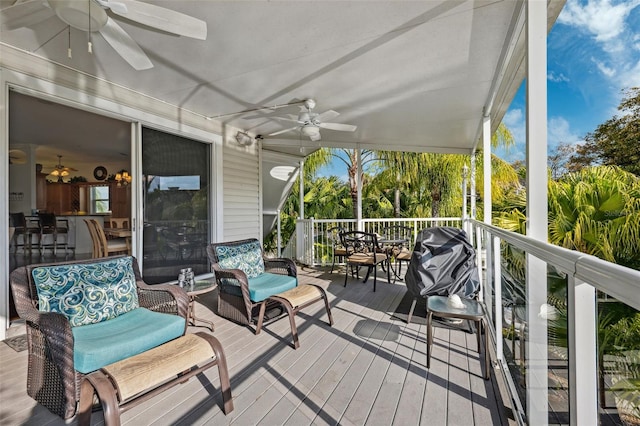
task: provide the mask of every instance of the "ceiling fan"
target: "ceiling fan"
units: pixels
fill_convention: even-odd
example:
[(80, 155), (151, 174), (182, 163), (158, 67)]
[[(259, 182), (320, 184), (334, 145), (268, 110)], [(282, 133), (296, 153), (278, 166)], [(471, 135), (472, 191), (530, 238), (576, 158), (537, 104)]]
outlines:
[[(15, 4), (2, 10), (0, 25), (12, 29), (34, 25), (55, 15), (66, 24), (82, 31), (99, 32), (110, 46), (137, 71), (152, 68), (153, 64), (141, 48), (108, 13), (109, 11), (116, 15), (141, 24), (170, 33), (202, 40), (206, 40), (207, 32), (206, 22), (169, 9), (136, 0), (30, 0), (22, 1), (18, 0)], [(89, 41), (89, 53), (92, 48)]]
[(268, 136), (274, 136), (294, 130), (299, 130), (303, 135), (307, 136), (313, 141), (317, 141), (321, 139), (320, 132), (320, 128), (341, 131), (347, 131), (352, 132), (356, 130), (357, 126), (348, 124), (325, 122), (338, 116), (338, 112), (331, 110), (326, 111), (320, 114), (316, 113), (312, 111), (317, 103), (312, 99), (308, 99), (304, 101), (304, 107), (301, 107), (302, 111), (296, 116), (291, 115), (288, 117), (273, 117), (280, 120), (296, 122), (298, 125), (269, 134)]
[(27, 160), (27, 156), (25, 152), (21, 150), (17, 149), (10, 149), (9, 152), (9, 164), (26, 164)]
[(62, 182), (63, 181), (63, 177), (65, 177), (69, 175), (71, 171), (77, 171), (77, 169), (69, 167), (65, 167), (65, 166), (61, 164), (61, 161), (62, 155), (57, 155), (58, 159), (58, 164), (54, 166), (53, 170), (49, 173), (50, 175), (59, 177), (58, 178), (58, 182)]

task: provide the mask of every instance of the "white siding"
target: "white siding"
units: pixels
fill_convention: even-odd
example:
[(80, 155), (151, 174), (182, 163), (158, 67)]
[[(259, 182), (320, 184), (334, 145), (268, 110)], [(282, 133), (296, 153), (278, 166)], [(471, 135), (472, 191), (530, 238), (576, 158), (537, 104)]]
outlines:
[(260, 182), (260, 165), (257, 144), (247, 147), (240, 147), (232, 137), (224, 143), (223, 152), (223, 240), (228, 241), (250, 238), (260, 238), (261, 213)]

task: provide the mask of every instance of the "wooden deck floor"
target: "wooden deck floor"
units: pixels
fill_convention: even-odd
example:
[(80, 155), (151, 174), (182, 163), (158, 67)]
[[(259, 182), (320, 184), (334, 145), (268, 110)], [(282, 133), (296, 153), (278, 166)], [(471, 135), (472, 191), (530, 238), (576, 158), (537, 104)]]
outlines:
[[(406, 290), (402, 283), (390, 284), (379, 282), (376, 293), (372, 292), (371, 278), (366, 285), (353, 279), (343, 288), (344, 275), (307, 268), (299, 268), (301, 282), (315, 282), (327, 290), (335, 322), (333, 327), (328, 326), (323, 304), (318, 303), (300, 312), (296, 318), (301, 346), (297, 351), (292, 348), (288, 321), (282, 320), (269, 324), (258, 337), (248, 329), (212, 314), (215, 303), (215, 292), (203, 296), (197, 309), (198, 315), (215, 320), (215, 335), (221, 342), (227, 355), (235, 410), (226, 417), (222, 412), (217, 371), (214, 367), (201, 376), (171, 389), (124, 414), (121, 421), (128, 425), (181, 425), (204, 424), (269, 425), (494, 425), (514, 423), (508, 417), (501, 398), (495, 391), (493, 371), (491, 381), (484, 381), (474, 335), (436, 327), (433, 357), (430, 370), (426, 369), (425, 325), (403, 323), (391, 316)], [(0, 344), (0, 425), (62, 425), (66, 423), (26, 396), (26, 352), (16, 352), (5, 344)], [(92, 424), (103, 424), (102, 412), (93, 414)], [(14, 334), (23, 330), (23, 325), (9, 331)], [(189, 331), (206, 330), (200, 327), (190, 327)]]

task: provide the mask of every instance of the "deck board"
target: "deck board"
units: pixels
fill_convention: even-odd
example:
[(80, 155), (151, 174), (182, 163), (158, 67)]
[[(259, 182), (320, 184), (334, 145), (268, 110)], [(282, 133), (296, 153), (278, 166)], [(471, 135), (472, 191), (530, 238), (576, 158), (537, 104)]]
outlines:
[[(406, 290), (402, 283), (389, 284), (380, 276), (376, 293), (372, 291), (371, 279), (366, 283), (350, 277), (345, 288), (343, 274), (301, 267), (298, 274), (302, 283), (317, 283), (326, 289), (335, 323), (329, 328), (323, 303), (317, 303), (303, 310), (296, 317), (301, 347), (294, 351), (288, 319), (269, 323), (257, 337), (251, 329), (215, 316), (216, 291), (198, 297), (197, 316), (215, 321), (215, 337), (221, 341), (227, 357), (235, 408), (228, 416), (223, 413), (217, 368), (209, 369), (201, 376), (166, 391), (122, 415), (123, 425), (155, 424), (190, 425), (226, 424), (243, 425), (322, 425), (493, 424), (511, 423), (500, 413), (505, 411), (491, 384), (482, 378), (481, 356), (477, 354), (475, 335), (436, 327), (431, 369), (426, 370), (426, 326), (417, 323), (407, 324), (391, 316)], [(65, 425), (64, 421), (49, 412), (26, 395), (26, 351), (19, 353), (0, 343), (0, 425)], [(95, 412), (92, 418), (92, 425), (103, 425), (102, 412)], [(9, 331), (15, 334), (24, 331), (23, 325)], [(207, 330), (201, 327), (189, 327), (189, 332)]]

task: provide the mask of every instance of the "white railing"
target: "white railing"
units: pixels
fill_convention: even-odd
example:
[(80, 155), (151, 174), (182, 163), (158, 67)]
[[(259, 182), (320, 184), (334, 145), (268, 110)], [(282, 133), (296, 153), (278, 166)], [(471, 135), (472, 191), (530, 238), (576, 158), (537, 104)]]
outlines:
[[(606, 372), (604, 363), (615, 364), (615, 359), (598, 360), (598, 305), (602, 298), (615, 299), (636, 310), (640, 310), (640, 272), (604, 261), (595, 257), (542, 242), (474, 220), (464, 222), (459, 218), (434, 219), (365, 219), (360, 226), (364, 231), (380, 233), (385, 226), (402, 225), (414, 227), (414, 236), (421, 230), (431, 226), (454, 226), (466, 229), (478, 252), (478, 267), (483, 284), (480, 297), (485, 302), (490, 339), (496, 358), (494, 365), (496, 374), (501, 374), (509, 387), (518, 423), (551, 424), (568, 422), (573, 425), (597, 425), (606, 412), (616, 411), (601, 409), (602, 404), (613, 399), (612, 384), (620, 374), (610, 367)], [(297, 260), (305, 264), (318, 266), (330, 264), (332, 260), (331, 246), (327, 240), (327, 230), (337, 225), (349, 231), (358, 228), (356, 220), (326, 220), (308, 219), (298, 221), (296, 241)], [(632, 387), (636, 397), (626, 404), (633, 409), (631, 415), (637, 420), (639, 416), (638, 396), (640, 391)], [(567, 377), (558, 377), (557, 372), (568, 371), (568, 387), (558, 389), (557, 383), (566, 381)], [(550, 290), (550, 271), (555, 271), (555, 289)], [(564, 393), (566, 405), (558, 404), (558, 395)], [(553, 388), (554, 400), (550, 402), (550, 382)], [(563, 328), (565, 338), (554, 334)], [(635, 362), (640, 365), (640, 356), (636, 350)], [(520, 269), (512, 267), (520, 257)], [(640, 377), (622, 377), (636, 380)]]
[[(640, 310), (640, 272), (601, 260), (595, 257), (542, 242), (476, 221), (470, 221), (470, 229), (478, 252), (487, 254), (482, 275), (483, 293), (494, 347), (497, 357), (496, 370), (502, 372), (510, 388), (519, 422), (539, 423), (535, 419), (543, 419), (549, 423), (566, 422), (567, 412), (571, 425), (598, 425), (604, 411), (599, 408), (604, 403), (605, 387), (609, 387), (616, 373), (619, 379), (638, 379), (638, 377), (620, 377), (615, 371), (604, 379), (604, 366), (598, 366), (598, 306), (597, 291), (613, 297), (636, 310)], [(523, 254), (525, 272), (521, 292), (524, 297), (521, 315), (517, 317), (514, 302), (506, 292), (504, 269), (510, 265), (503, 256), (506, 246)], [(549, 383), (558, 383), (556, 370), (568, 369), (568, 385), (565, 390), (566, 406), (559, 406), (562, 390), (554, 389), (554, 402), (550, 404)], [(563, 288), (563, 280), (556, 280), (554, 292), (548, 292), (550, 267), (566, 280)], [(626, 389), (627, 393), (636, 392), (634, 398), (627, 402), (635, 412), (630, 415), (637, 418), (640, 409), (637, 405), (638, 389)], [(524, 351), (513, 351), (516, 346), (524, 345)], [(502, 319), (507, 310), (510, 318)], [(564, 328), (565, 337), (559, 332)]]
[[(347, 231), (358, 230), (357, 220), (353, 219), (312, 219), (297, 220), (296, 258), (299, 262), (311, 266), (323, 266), (332, 263), (333, 248), (328, 238), (327, 231), (334, 227), (340, 227)], [(378, 218), (376, 219), (362, 219), (361, 224), (362, 231), (382, 234), (385, 227), (397, 225), (412, 227), (414, 239), (421, 229), (436, 226), (445, 226), (462, 227), (462, 218)]]

